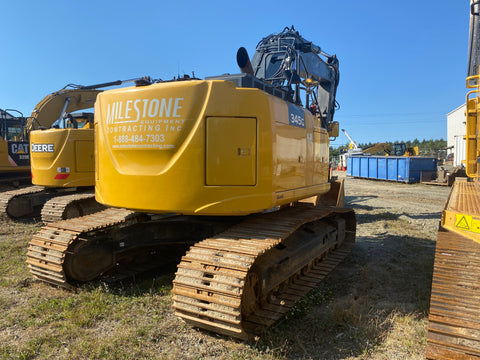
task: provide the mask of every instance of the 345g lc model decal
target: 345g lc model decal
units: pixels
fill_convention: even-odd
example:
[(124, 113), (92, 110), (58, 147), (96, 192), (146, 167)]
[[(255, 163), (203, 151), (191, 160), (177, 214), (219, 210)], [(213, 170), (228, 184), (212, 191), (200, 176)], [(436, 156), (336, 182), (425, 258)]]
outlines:
[(290, 103), (288, 103), (289, 120), (289, 124), (298, 127), (305, 128), (305, 114), (302, 108)]

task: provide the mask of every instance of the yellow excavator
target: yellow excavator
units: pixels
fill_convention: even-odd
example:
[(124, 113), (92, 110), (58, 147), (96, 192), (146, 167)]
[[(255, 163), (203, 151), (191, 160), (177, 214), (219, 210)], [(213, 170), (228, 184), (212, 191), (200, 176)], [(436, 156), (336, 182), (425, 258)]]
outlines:
[(78, 112), (82, 110), (93, 109), (96, 97), (105, 87), (117, 86), (130, 81), (146, 81), (146, 78), (117, 81), (88, 86), (69, 84), (64, 88), (45, 97), (41, 102), (37, 104), (23, 129), (24, 137), (30, 139), (31, 174), (33, 186), (0, 193), (0, 212), (14, 218), (37, 215), (41, 212), (43, 222), (55, 221), (88, 214), (104, 208), (94, 200), (94, 147), (93, 112)]
[(480, 359), (480, 181), (480, 60), (480, 1), (471, 1), (469, 56), (467, 86), (470, 90), (466, 97), (466, 171), (468, 178), (456, 178), (443, 211), (436, 246), (429, 319), (426, 355), (427, 359)]
[(395, 144), (387, 143), (378, 143), (361, 150), (363, 151), (363, 153), (371, 154), (373, 155), (379, 153), (384, 154), (387, 156), (418, 156), (419, 152), (418, 147), (406, 147), (406, 143), (393, 143)]
[[(11, 181), (16, 181), (28, 179), (30, 171), (30, 161), (28, 135), (24, 130), (27, 123), (27, 118), (22, 115), (19, 111), (11, 109), (0, 109), (0, 180)], [(15, 116), (11, 113), (17, 113), (21, 116)]]
[(37, 279), (68, 288), (104, 276), (120, 276), (122, 271), (174, 263), (178, 264), (173, 290), (175, 314), (194, 326), (243, 339), (259, 333), (279, 319), (303, 296), (317, 285), (349, 252), (354, 242), (356, 224), (353, 210), (344, 208), (343, 182), (329, 179), (329, 138), (338, 136), (339, 125), (333, 119), (336, 104), (335, 95), (339, 79), (338, 60), (302, 37), (293, 27), (261, 39), (251, 62), (245, 48), (239, 48), (237, 61), (242, 73), (197, 79), (185, 77), (171, 81), (158, 81), (150, 85), (116, 89), (99, 94), (95, 106), (96, 200), (112, 208), (83, 217), (49, 224), (32, 238), (27, 254), (27, 262), (32, 273)]

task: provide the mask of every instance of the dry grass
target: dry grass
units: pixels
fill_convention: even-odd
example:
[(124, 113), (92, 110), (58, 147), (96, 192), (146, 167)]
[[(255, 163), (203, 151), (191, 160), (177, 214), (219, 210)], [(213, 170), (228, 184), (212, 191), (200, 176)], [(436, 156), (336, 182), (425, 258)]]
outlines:
[(396, 210), (382, 192), (363, 198), (355, 195), (367, 193), (361, 182), (347, 181), (347, 199), (356, 210), (359, 222), (357, 243), (352, 253), (325, 282), (306, 297), (282, 320), (256, 341), (245, 343), (191, 328), (175, 317), (171, 308), (171, 288), (172, 274), (149, 275), (134, 282), (109, 285), (98, 283), (87, 285), (75, 292), (55, 288), (32, 280), (24, 262), (26, 246), (32, 234), (40, 228), (38, 223), (17, 223), (10, 220), (0, 220), (0, 358), (7, 359), (234, 359), (423, 359), (426, 343), (426, 329), (436, 230), (434, 224), (441, 208), (441, 202), (432, 210), (416, 212), (402, 207)]

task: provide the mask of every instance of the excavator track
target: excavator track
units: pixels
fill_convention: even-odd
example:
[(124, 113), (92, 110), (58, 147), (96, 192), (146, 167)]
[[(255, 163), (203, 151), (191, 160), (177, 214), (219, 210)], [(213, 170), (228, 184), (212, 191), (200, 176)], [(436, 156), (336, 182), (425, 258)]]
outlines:
[(0, 214), (6, 215), (11, 218), (17, 218), (41, 215), (43, 223), (54, 222), (86, 215), (105, 209), (105, 207), (95, 201), (94, 191), (90, 190), (78, 192), (77, 188), (68, 188), (50, 189), (40, 186), (31, 186), (23, 188), (0, 193)]
[(98, 213), (46, 225), (38, 233), (34, 235), (28, 246), (26, 262), (32, 274), (36, 279), (55, 285), (67, 288), (72, 288), (64, 268), (64, 262), (67, 255), (74, 248), (77, 243), (82, 242), (82, 235), (100, 230), (110, 229), (139, 221), (141, 214), (123, 209), (110, 208)]
[(426, 357), (430, 359), (444, 360), (449, 359), (480, 359), (480, 184), (457, 178), (453, 186), (444, 210), (442, 220), (443, 225), (438, 232), (436, 247), (432, 287)]
[(89, 191), (87, 192), (79, 193), (55, 197), (46, 202), (42, 208), (41, 214), (42, 220), (45, 223), (55, 222), (59, 221), (87, 215), (103, 210), (106, 207), (95, 201), (95, 196), (94, 191)]
[(439, 232), (436, 247), (434, 270), (430, 308), (429, 322), (426, 359), (480, 359), (480, 244), (468, 238), (453, 232), (444, 230)]
[[(267, 327), (274, 323), (293, 307), (295, 303), (316, 286), (341, 262), (350, 251), (355, 237), (355, 220), (353, 211), (349, 209), (317, 208), (296, 205), (273, 213), (251, 216), (239, 224), (216, 236), (205, 240), (191, 247), (178, 266), (173, 288), (173, 295), (175, 314), (194, 326), (207, 330), (242, 339), (246, 339), (259, 334)], [(290, 259), (290, 255), (274, 255), (282, 252), (284, 247), (295, 246), (287, 243), (289, 238), (303, 229), (311, 238), (314, 232), (306, 226), (333, 216), (342, 216), (346, 222), (343, 239), (322, 236), (316, 250), (299, 260)], [(269, 279), (272, 273), (279, 273), (280, 279)]]
[(173, 288), (173, 294), (175, 313), (193, 325), (222, 334), (244, 339), (260, 333), (278, 320), (338, 265), (349, 252), (354, 242), (356, 225), (353, 210), (328, 207), (321, 208), (300, 203), (274, 212), (243, 217), (193, 217), (171, 214), (153, 216), (120, 209), (108, 209), (83, 217), (47, 224), (31, 239), (27, 252), (27, 265), (36, 279), (72, 290), (78, 283), (92, 280), (119, 268), (125, 259), (127, 267), (136, 264), (154, 251), (159, 256), (152, 259), (155, 266), (174, 261), (178, 266)]
[(117, 208), (110, 208), (85, 216), (47, 224), (31, 238), (27, 251), (27, 264), (33, 276), (38, 280), (69, 289), (74, 288), (83, 283), (101, 278), (111, 282), (156, 268), (171, 268), (177, 265), (181, 257), (191, 245), (208, 237), (223, 231), (240, 220), (236, 217), (227, 217), (219, 220), (208, 217), (192, 217), (173, 214), (145, 214)]
[[(38, 209), (38, 207), (50, 198), (44, 187), (40, 186), (31, 186), (23, 188), (0, 193), (0, 214), (15, 218), (35, 213)], [(35, 195), (35, 198), (40, 200), (39, 202), (30, 200), (30, 195)]]

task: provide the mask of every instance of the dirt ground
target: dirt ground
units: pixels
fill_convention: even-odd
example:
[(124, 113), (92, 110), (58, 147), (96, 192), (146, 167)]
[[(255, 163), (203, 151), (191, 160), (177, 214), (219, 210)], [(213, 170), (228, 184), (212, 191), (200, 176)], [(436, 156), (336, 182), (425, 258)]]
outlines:
[(422, 229), (427, 232), (432, 231), (436, 234), (444, 205), (446, 202), (450, 189), (450, 187), (419, 184), (409, 184), (370, 180), (347, 177), (341, 172), (334, 172), (340, 178), (344, 178), (346, 182), (345, 190), (347, 206), (354, 208), (357, 214), (359, 226), (357, 235), (363, 235), (363, 231), (370, 231), (370, 227), (363, 221), (364, 217), (360, 216), (365, 210), (376, 213), (387, 213), (394, 214), (399, 220), (403, 220)]
[[(378, 324), (376, 342), (371, 348), (365, 347), (363, 354), (352, 354), (352, 359), (360, 358), (383, 359), (423, 359), (425, 350), (430, 291), (436, 238), (442, 210), (450, 191), (448, 187), (419, 184), (409, 184), (350, 178), (346, 177), (345, 182), (346, 200), (347, 206), (355, 209), (357, 221), (357, 235), (355, 247), (352, 253), (329, 279), (330, 284), (344, 283), (347, 302), (352, 306), (358, 301), (369, 300), (369, 305), (362, 304), (363, 310), (369, 310), (368, 317)], [(339, 178), (345, 178), (345, 173), (335, 172)], [(343, 295), (337, 294), (337, 302)], [(364, 324), (367, 328), (372, 325)]]
[[(0, 219), (0, 312), (0, 359), (43, 359), (50, 358), (73, 359), (114, 359), (118, 358), (153, 359), (419, 359), (423, 359), (425, 353), (427, 324), (436, 235), (442, 209), (450, 189), (446, 187), (386, 182), (346, 178), (345, 183), (347, 206), (355, 209), (357, 220), (357, 238), (353, 251), (322, 284), (297, 305), (286, 317), (264, 335), (249, 344), (191, 328), (173, 315), (171, 293), (172, 274), (166, 274), (112, 287), (104, 284), (92, 284), (73, 292), (55, 288), (33, 280), (25, 264), (26, 247), (30, 238), (41, 227), (38, 221), (15, 222), (8, 219)], [(345, 172), (335, 172), (340, 177), (345, 178)]]

